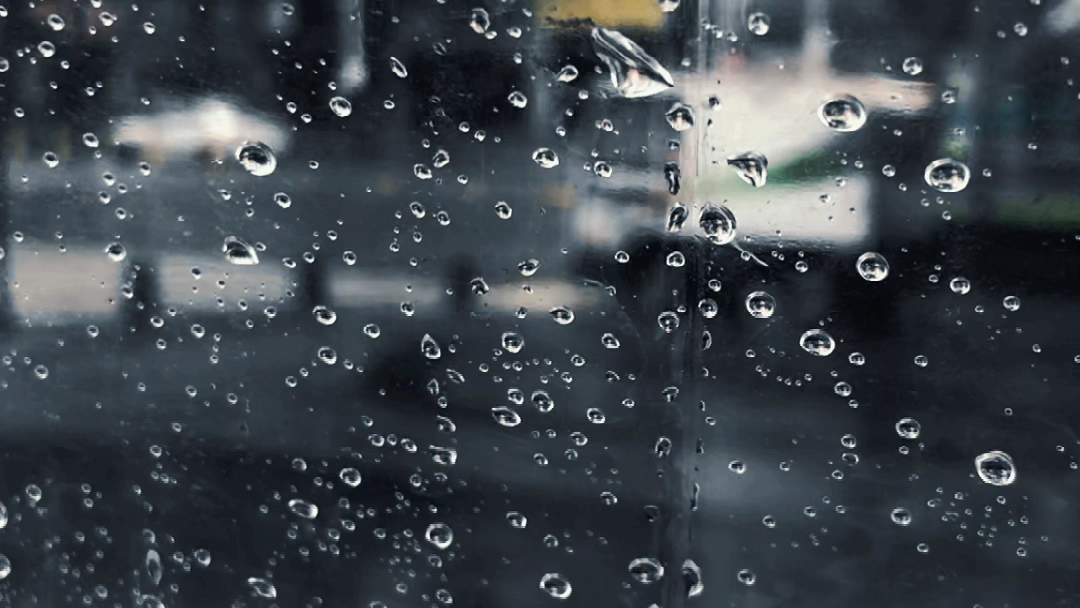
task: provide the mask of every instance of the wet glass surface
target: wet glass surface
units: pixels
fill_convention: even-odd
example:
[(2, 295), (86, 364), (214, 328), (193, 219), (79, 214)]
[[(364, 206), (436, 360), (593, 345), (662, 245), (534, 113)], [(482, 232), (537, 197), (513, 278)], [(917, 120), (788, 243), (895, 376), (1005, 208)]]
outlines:
[(1078, 95), (1072, 59), (1080, 60), (1080, 10), (1073, 1), (855, 0), (216, 1), (0, 0), (0, 606), (590, 606), (1044, 607), (1080, 605), (1078, 508), (1080, 239)]

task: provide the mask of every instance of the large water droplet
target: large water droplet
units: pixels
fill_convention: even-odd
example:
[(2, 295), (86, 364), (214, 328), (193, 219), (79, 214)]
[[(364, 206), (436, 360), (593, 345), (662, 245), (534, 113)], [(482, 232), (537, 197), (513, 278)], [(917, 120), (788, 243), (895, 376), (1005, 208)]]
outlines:
[(339, 479), (348, 486), (354, 488), (360, 485), (362, 481), (362, 476), (358, 469), (351, 467), (341, 469), (339, 475)]
[(251, 174), (260, 177), (272, 174), (277, 167), (277, 160), (271, 148), (262, 142), (245, 142), (236, 149), (235, 156), (238, 162)]
[(408, 76), (408, 72), (404, 64), (400, 60), (395, 57), (390, 57), (390, 63), (391, 69), (394, 74), (400, 78), (405, 78)]
[(1009, 311), (1014, 312), (1020, 309), (1021, 305), (1021, 302), (1019, 298), (1015, 296), (1006, 296), (1003, 300), (1003, 306)]
[(905, 526), (909, 525), (912, 521), (912, 515), (910, 511), (902, 507), (898, 507), (891, 510), (890, 517), (893, 522), (898, 525)]
[(421, 344), (421, 351), (426, 358), (430, 360), (435, 360), (441, 358), (441, 348), (430, 334), (425, 334), (422, 339)]
[(533, 160), (541, 167), (547, 169), (553, 168), (559, 165), (559, 157), (551, 148), (542, 147), (535, 150), (532, 156)]
[(318, 305), (313, 308), (312, 313), (317, 322), (323, 325), (332, 325), (336, 322), (337, 318), (336, 312), (327, 306), (323, 305)]
[(42, 159), (46, 166), (50, 168), (55, 168), (59, 163), (59, 159), (56, 153), (51, 151), (48, 151), (43, 154)]
[(507, 351), (514, 354), (520, 352), (523, 347), (525, 342), (523, 337), (518, 332), (504, 332), (501, 337), (503, 348)]
[(335, 96), (330, 100), (329, 105), (334, 114), (339, 117), (348, 117), (352, 112), (351, 102), (340, 96)]
[(456, 464), (457, 452), (455, 448), (451, 448), (429, 445), (428, 452), (433, 463), (442, 466), (451, 466)]
[(506, 515), (507, 522), (513, 527), (521, 530), (527, 526), (527, 517), (519, 511), (509, 511)]
[(249, 577), (247, 582), (252, 592), (256, 595), (263, 598), (272, 599), (277, 597), (276, 587), (269, 581), (263, 578)]
[(549, 313), (556, 322), (561, 325), (567, 325), (573, 322), (575, 316), (572, 310), (563, 306), (557, 306), (550, 309)]
[(811, 329), (802, 334), (800, 338), (800, 346), (807, 352), (816, 356), (827, 356), (831, 354), (835, 348), (835, 342), (831, 335), (825, 331), (820, 329)]
[(1015, 480), (1017, 475), (1015, 465), (1011, 456), (1001, 451), (994, 450), (980, 455), (975, 458), (975, 466), (980, 479), (985, 483), (996, 486), (1004, 486), (1012, 484)]
[(516, 108), (520, 109), (525, 108), (528, 102), (527, 98), (524, 94), (519, 91), (513, 91), (509, 94), (508, 99), (509, 103)]
[(755, 318), (762, 319), (768, 319), (774, 314), (776, 306), (775, 298), (763, 290), (749, 293), (745, 301), (745, 306), (750, 315)]
[(122, 261), (126, 258), (127, 252), (123, 244), (119, 242), (113, 242), (108, 244), (104, 251), (112, 262), (118, 262)]
[(146, 571), (152, 584), (156, 586), (160, 584), (163, 574), (164, 569), (158, 552), (153, 549), (149, 549), (146, 554), (144, 563)]
[(943, 158), (934, 161), (928, 165), (924, 173), (924, 178), (927, 184), (940, 191), (948, 193), (961, 191), (966, 187), (970, 179), (970, 171), (966, 164), (950, 158)]
[(746, 152), (731, 158), (727, 159), (727, 164), (736, 170), (737, 174), (747, 183), (755, 187), (760, 187), (764, 186), (767, 180), (767, 170), (768, 162), (766, 156), (753, 152)]
[(542, 576), (539, 587), (553, 598), (565, 600), (569, 598), (572, 592), (572, 586), (570, 582), (564, 575), (557, 573), (547, 573)]
[(747, 569), (741, 569), (737, 574), (737, 580), (741, 583), (748, 586), (753, 586), (756, 581), (756, 576), (751, 570)]
[(10, 560), (5, 554), (0, 554), (0, 580), (6, 579), (10, 574), (12, 570), (12, 565)]
[(704, 587), (700, 568), (692, 559), (686, 559), (682, 566), (682, 573), (687, 597), (690, 598), (698, 596), (702, 593)]
[(666, 228), (667, 232), (675, 233), (681, 230), (689, 214), (686, 206), (680, 202), (676, 202), (670, 209), (668, 213)]
[(680, 320), (677, 314), (671, 311), (664, 311), (659, 314), (657, 318), (658, 325), (662, 328), (665, 333), (670, 333), (679, 327)]
[(440, 550), (445, 550), (453, 543), (453, 532), (448, 524), (440, 522), (436, 522), (429, 525), (425, 532), (425, 540)]
[(490, 26), (490, 14), (483, 8), (474, 8), (471, 13), (470, 24), (471, 28), (478, 34), (485, 34), (488, 30)]
[(632, 578), (638, 582), (646, 584), (651, 584), (660, 580), (664, 574), (664, 568), (657, 559), (650, 557), (642, 557), (634, 559), (630, 562), (628, 570)]
[(535, 407), (542, 413), (550, 412), (554, 406), (554, 401), (547, 392), (541, 389), (536, 389), (531, 395), (531, 400)]
[(955, 293), (961, 295), (968, 294), (971, 288), (971, 284), (969, 280), (963, 277), (955, 277), (950, 282), (950, 289)]
[(521, 423), (521, 416), (514, 410), (507, 406), (496, 406), (491, 409), (492, 416), (497, 423), (505, 427), (514, 427)]
[(918, 438), (921, 430), (921, 425), (914, 418), (906, 417), (901, 419), (895, 424), (895, 429), (897, 433), (901, 438), (906, 439), (913, 440)]
[(699, 226), (709, 241), (717, 245), (727, 245), (735, 239), (736, 233), (736, 221), (732, 212), (725, 206), (708, 203), (702, 210), (699, 217)]
[(619, 32), (598, 27), (592, 29), (592, 39), (594, 50), (607, 67), (610, 73), (612, 85), (625, 97), (634, 98), (656, 95), (674, 86), (674, 82), (669, 72), (655, 59), (646, 53), (641, 47)]
[(576, 79), (579, 75), (579, 71), (575, 66), (568, 64), (560, 69), (556, 76), (557, 81), (565, 83), (568, 83)]
[(258, 255), (255, 248), (239, 237), (233, 236), (229, 236), (223, 241), (222, 251), (227, 262), (237, 265), (255, 265), (259, 263)]
[(677, 195), (681, 189), (681, 171), (677, 162), (671, 161), (664, 164), (664, 174), (667, 184), (668, 192), (673, 195)]
[(306, 519), (314, 519), (317, 517), (319, 509), (315, 504), (300, 498), (293, 498), (288, 503), (288, 508), (293, 514)]
[(620, 342), (617, 337), (610, 333), (604, 333), (601, 338), (601, 342), (604, 347), (610, 349), (616, 349), (620, 347)]
[(532, 277), (539, 269), (541, 264), (540, 261), (534, 258), (531, 258), (518, 263), (518, 269), (521, 274), (526, 277)]
[(903, 71), (907, 74), (913, 76), (919, 75), (923, 70), (923, 64), (920, 58), (916, 57), (908, 57), (903, 61), (902, 66)]
[(695, 116), (693, 109), (689, 106), (680, 102), (675, 102), (665, 114), (665, 118), (670, 126), (675, 130), (680, 132), (685, 131), (694, 126)]
[(856, 131), (864, 125), (867, 119), (867, 115), (865, 107), (859, 100), (851, 96), (844, 96), (827, 101), (820, 106), (818, 113), (820, 119), (828, 128), (841, 132), (851, 132)]
[(767, 14), (759, 12), (755, 12), (748, 16), (747, 25), (749, 31), (758, 36), (763, 36), (769, 32), (771, 21)]
[(877, 282), (882, 281), (889, 275), (889, 266), (885, 257), (878, 253), (874, 252), (866, 252), (858, 258), (856, 266), (859, 275), (864, 279), (871, 282)]

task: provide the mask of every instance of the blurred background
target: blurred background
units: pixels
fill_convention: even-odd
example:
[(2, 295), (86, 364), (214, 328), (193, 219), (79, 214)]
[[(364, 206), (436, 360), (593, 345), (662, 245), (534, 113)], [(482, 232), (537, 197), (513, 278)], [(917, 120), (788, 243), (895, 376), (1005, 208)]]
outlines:
[[(1080, 2), (1070, 0), (221, 0), (0, 0), (0, 606), (279, 607), (532, 606), (1080, 607), (1080, 473), (1080, 112), (1073, 60), (1080, 61)], [(1008, 454), (1002, 477), (975, 461), (993, 450)], [(944, 158), (956, 178), (945, 184), (931, 165)]]

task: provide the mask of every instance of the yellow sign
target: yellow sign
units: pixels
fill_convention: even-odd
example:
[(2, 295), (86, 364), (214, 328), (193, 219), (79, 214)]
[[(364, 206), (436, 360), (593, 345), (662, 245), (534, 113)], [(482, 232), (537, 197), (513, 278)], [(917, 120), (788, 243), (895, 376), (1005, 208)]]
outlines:
[(663, 13), (660, 9), (658, 0), (540, 0), (537, 12), (539, 23), (543, 25), (550, 21), (583, 20), (588, 19), (601, 26), (654, 28), (660, 27), (663, 20)]

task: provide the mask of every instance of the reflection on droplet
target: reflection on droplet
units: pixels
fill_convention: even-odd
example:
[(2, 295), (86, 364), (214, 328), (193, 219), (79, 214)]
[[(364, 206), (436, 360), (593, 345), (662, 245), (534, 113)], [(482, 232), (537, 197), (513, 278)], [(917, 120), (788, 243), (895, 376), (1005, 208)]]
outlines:
[(337, 319), (337, 313), (330, 308), (324, 305), (318, 305), (313, 308), (312, 313), (314, 317), (320, 324), (329, 326), (334, 324)]
[(508, 523), (513, 527), (521, 530), (527, 526), (527, 517), (523, 514), (517, 511), (509, 511), (505, 516)]
[(975, 458), (976, 470), (981, 480), (985, 483), (996, 486), (1004, 486), (1012, 484), (1015, 480), (1017, 475), (1015, 465), (1012, 458), (1004, 452), (995, 450), (980, 455)]
[(651, 584), (660, 580), (664, 574), (664, 568), (657, 559), (650, 557), (640, 557), (631, 561), (628, 568), (631, 577), (638, 582), (646, 584)]
[(616, 349), (620, 347), (620, 342), (617, 337), (610, 333), (604, 333), (601, 338), (601, 342), (604, 347), (610, 349)]
[(921, 431), (921, 426), (914, 418), (906, 417), (901, 419), (895, 424), (895, 429), (898, 435), (902, 438), (912, 440), (917, 439)]
[(527, 98), (524, 94), (519, 91), (513, 91), (509, 94), (508, 99), (509, 103), (516, 108), (520, 109), (525, 108), (528, 102)]
[(448, 524), (440, 522), (436, 522), (429, 525), (425, 532), (425, 540), (440, 550), (445, 550), (453, 543), (453, 532)]
[(289, 208), (291, 205), (291, 197), (287, 194), (283, 192), (279, 192), (274, 195), (274, 201), (282, 208)]
[(541, 147), (534, 151), (532, 158), (540, 167), (547, 169), (553, 168), (559, 165), (559, 157), (551, 148)]
[(811, 329), (802, 334), (800, 338), (800, 346), (807, 352), (815, 356), (827, 356), (831, 354), (835, 347), (835, 342), (830, 334), (823, 330), (819, 329)]
[(408, 72), (404, 64), (400, 60), (395, 57), (390, 57), (390, 63), (391, 69), (394, 74), (400, 78), (405, 78), (408, 76)]
[(757, 12), (748, 16), (747, 27), (752, 33), (758, 36), (763, 36), (768, 33), (771, 24), (770, 19), (765, 13)]
[(579, 75), (579, 70), (573, 65), (568, 64), (560, 69), (556, 76), (556, 78), (559, 82), (568, 83), (576, 79)]
[(495, 206), (495, 211), (497, 216), (501, 219), (506, 220), (511, 218), (513, 213), (512, 207), (504, 201), (498, 201)]
[(695, 116), (693, 109), (689, 106), (680, 102), (675, 102), (665, 114), (665, 118), (670, 126), (677, 131), (685, 131), (694, 126)]
[(593, 29), (591, 35), (594, 50), (609, 70), (612, 84), (624, 97), (633, 98), (650, 96), (664, 91), (674, 86), (674, 82), (669, 72), (655, 59), (646, 53), (640, 46), (619, 32), (598, 27)]
[(334, 114), (339, 117), (348, 117), (352, 112), (352, 107), (350, 102), (342, 96), (335, 96), (330, 100), (329, 105)]
[(924, 178), (927, 184), (940, 191), (948, 193), (961, 191), (966, 187), (970, 179), (970, 172), (965, 163), (949, 158), (943, 158), (934, 161), (928, 165), (924, 173)]
[(728, 166), (734, 168), (741, 179), (752, 186), (757, 187), (761, 187), (765, 185), (767, 180), (767, 170), (768, 162), (766, 156), (753, 152), (746, 152), (739, 155), (727, 159)]
[(259, 263), (259, 259), (255, 248), (239, 237), (233, 236), (228, 236), (224, 241), (222, 247), (222, 251), (226, 260), (230, 263), (236, 265), (255, 265)]
[(890, 514), (891, 519), (896, 525), (907, 526), (912, 522), (912, 516), (910, 511), (901, 507), (897, 507), (892, 510)]
[(83, 134), (82, 139), (83, 142), (86, 147), (95, 148), (99, 147), (99, 140), (97, 136), (93, 133), (88, 132)]
[(1003, 300), (1003, 306), (1008, 310), (1014, 312), (1020, 309), (1021, 305), (1021, 302), (1019, 298), (1015, 296), (1006, 296)]
[(680, 267), (684, 266), (686, 261), (683, 253), (678, 251), (675, 251), (668, 254), (666, 261), (667, 265), (671, 267)]
[(673, 233), (681, 231), (683, 225), (689, 214), (686, 206), (680, 202), (676, 202), (669, 210), (667, 218), (666, 231)]
[(917, 57), (908, 57), (903, 61), (902, 66), (903, 71), (907, 74), (913, 76), (919, 75), (923, 70), (922, 60)]
[(877, 282), (882, 281), (888, 276), (889, 270), (889, 266), (884, 256), (875, 252), (865, 252), (858, 258), (856, 266), (859, 275), (864, 279), (871, 282)]
[(293, 498), (288, 503), (288, 507), (291, 512), (300, 517), (307, 519), (314, 519), (317, 517), (319, 510), (316, 505), (308, 501), (298, 498)]
[(970, 281), (963, 277), (955, 277), (950, 282), (950, 289), (955, 293), (961, 295), (969, 293), (971, 286)]
[(735, 239), (736, 233), (736, 221), (732, 212), (725, 206), (707, 203), (700, 213), (699, 220), (699, 226), (709, 241), (716, 245), (727, 245)]
[(657, 318), (658, 323), (665, 333), (670, 333), (679, 327), (680, 320), (677, 314), (671, 311), (664, 311), (659, 314)]
[(754, 585), (756, 581), (756, 576), (751, 570), (747, 569), (743, 569), (738, 572), (737, 576), (737, 580), (741, 583), (745, 585), (750, 586)]
[(50, 151), (43, 153), (42, 159), (46, 166), (50, 168), (55, 168), (59, 163), (59, 159), (56, 153)]
[(423, 355), (430, 360), (435, 360), (441, 358), (441, 348), (430, 334), (425, 334), (422, 339), (421, 344), (421, 350)]
[(692, 559), (686, 559), (682, 566), (682, 574), (687, 597), (692, 598), (700, 595), (703, 591), (704, 587), (700, 568)]
[(572, 586), (568, 579), (563, 575), (558, 573), (547, 573), (542, 576), (539, 587), (553, 598), (560, 599), (568, 599), (572, 592)]
[(470, 26), (476, 33), (483, 34), (487, 32), (490, 26), (490, 15), (484, 8), (474, 8), (471, 13)]
[(145, 557), (144, 566), (151, 582), (155, 586), (160, 584), (164, 570), (159, 553), (153, 549), (149, 549)]
[(260, 177), (270, 175), (276, 169), (277, 163), (276, 157), (270, 147), (261, 142), (245, 142), (236, 149), (235, 158), (251, 174)]
[(567, 325), (574, 321), (575, 316), (572, 310), (566, 307), (561, 306), (557, 306), (550, 309), (549, 312), (553, 319), (560, 325)]
[(762, 291), (755, 291), (747, 295), (745, 302), (745, 306), (750, 315), (755, 318), (762, 319), (770, 318), (775, 313), (776, 304), (775, 299), (769, 293)]
[(851, 132), (856, 131), (864, 125), (867, 119), (867, 115), (865, 107), (859, 100), (851, 96), (844, 96), (827, 101), (820, 106), (818, 113), (820, 120), (829, 128), (839, 132)]

